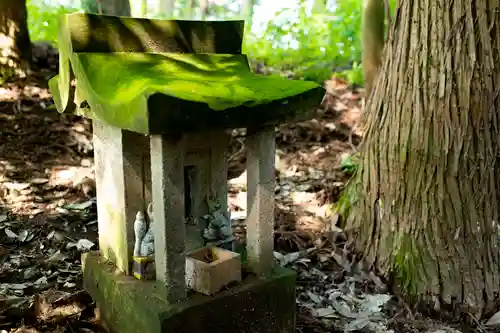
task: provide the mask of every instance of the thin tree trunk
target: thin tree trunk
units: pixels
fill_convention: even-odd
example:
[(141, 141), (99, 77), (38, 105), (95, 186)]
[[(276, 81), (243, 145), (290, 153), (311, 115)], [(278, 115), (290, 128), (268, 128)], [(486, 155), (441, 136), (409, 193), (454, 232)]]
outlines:
[(201, 20), (205, 20), (207, 16), (209, 8), (209, 5), (208, 0), (199, 0), (200, 9), (201, 15)]
[(362, 62), (364, 74), (366, 96), (370, 94), (379, 69), (381, 65), (383, 48), (384, 48), (385, 12), (384, 0), (364, 0), (363, 14), (361, 31), (362, 35), (363, 50), (362, 51)]
[(186, 20), (192, 20), (193, 18), (193, 14), (194, 0), (187, 0), (187, 3), (184, 12), (184, 16)]
[(173, 16), (174, 8), (175, 4), (175, 0), (160, 0), (159, 3), (159, 14), (161, 14), (167, 16), (168, 18), (172, 18)]
[(0, 67), (21, 68), (29, 68), (32, 59), (31, 46), (27, 23), (27, 15), (26, 4), (24, 0), (0, 0)]
[(146, 17), (147, 16), (148, 8), (147, 4), (147, 0), (142, 0), (141, 7), (141, 15), (142, 17)]
[(313, 13), (325, 13), (327, 6), (326, 0), (314, 0), (312, 10)]
[(253, 0), (243, 0), (243, 4), (241, 10), (241, 15), (244, 20), (248, 28), (251, 29), (253, 21), (253, 15), (255, 3), (257, 1)]
[(443, 310), (445, 305), (459, 304), (458, 313), (472, 313), (478, 317), (493, 310), (500, 288), (499, 228), (500, 168), (500, 96), (500, 2), (496, 0), (455, 1), (451, 0), (402, 0), (399, 5), (376, 86), (367, 104), (365, 141), (361, 144), (362, 160), (359, 171), (351, 184), (351, 193), (359, 193), (346, 227), (351, 234), (356, 249), (411, 302), (421, 301), (431, 309)]
[(131, 16), (131, 11), (130, 4), (129, 0), (82, 0), (81, 5), (85, 12), (96, 14), (110, 15), (119, 16)]

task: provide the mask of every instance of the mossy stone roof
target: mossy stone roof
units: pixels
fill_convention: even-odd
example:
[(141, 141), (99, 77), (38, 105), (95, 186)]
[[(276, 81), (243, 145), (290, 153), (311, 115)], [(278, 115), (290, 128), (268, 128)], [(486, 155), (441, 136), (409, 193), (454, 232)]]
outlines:
[[(251, 72), (245, 55), (241, 54), (243, 21), (227, 21), (213, 22), (152, 20), (85, 14), (72, 14), (61, 17), (59, 41), (60, 59), (60, 73), (48, 82), (59, 112), (72, 111), (92, 119), (101, 119), (114, 126), (145, 134), (181, 132), (217, 128), (231, 128), (275, 124), (309, 114), (320, 102), (324, 93), (323, 88), (312, 82), (257, 75)], [(71, 86), (73, 76), (76, 80), (76, 87)]]

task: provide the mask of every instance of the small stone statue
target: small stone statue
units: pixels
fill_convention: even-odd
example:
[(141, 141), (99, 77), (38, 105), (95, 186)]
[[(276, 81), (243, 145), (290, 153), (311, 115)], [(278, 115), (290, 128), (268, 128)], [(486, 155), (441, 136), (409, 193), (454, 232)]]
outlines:
[(147, 231), (147, 227), (143, 212), (139, 211), (136, 215), (136, 218), (134, 222), (134, 226), (135, 240), (133, 256), (141, 256), (141, 243)]
[(147, 210), (149, 221), (149, 227), (143, 238), (141, 243), (140, 250), (141, 256), (149, 256), (153, 254), (154, 252), (154, 238), (153, 223), (153, 219), (152, 204), (150, 203)]
[(147, 265), (154, 260), (151, 255), (154, 253), (154, 237), (152, 211), (152, 204), (149, 204), (147, 210), (149, 221), (149, 227), (147, 226), (143, 212), (137, 212), (134, 224), (135, 239), (133, 261), (133, 274), (138, 279), (144, 279)]
[(219, 202), (208, 199), (207, 204), (209, 209), (209, 213), (203, 217), (207, 222), (207, 227), (203, 231), (203, 236), (208, 245), (218, 245), (230, 242), (232, 239), (232, 231), (230, 219), (230, 213), (223, 214), (221, 211), (221, 206)]

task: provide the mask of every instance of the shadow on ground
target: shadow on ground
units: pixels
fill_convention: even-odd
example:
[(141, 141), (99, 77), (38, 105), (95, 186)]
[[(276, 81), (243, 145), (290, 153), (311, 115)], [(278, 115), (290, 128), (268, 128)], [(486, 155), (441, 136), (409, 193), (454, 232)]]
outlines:
[[(57, 114), (44, 80), (29, 78), (23, 82), (3, 86), (0, 90), (0, 280), (0, 330), (17, 329), (31, 327), (31, 332), (99, 332), (103, 330), (95, 319), (93, 302), (81, 289), (80, 253), (97, 247), (97, 225), (91, 132), (91, 122), (77, 117)], [(317, 246), (331, 226), (331, 221), (325, 217), (326, 208), (336, 200), (348, 177), (339, 170), (340, 156), (353, 149), (348, 139), (360, 113), (361, 95), (340, 82), (335, 91), (340, 97), (330, 95), (325, 101), (325, 106), (314, 120), (280, 127), (277, 136), (277, 168), (275, 244), (276, 250), (282, 253), (291, 253)], [(241, 176), (245, 169), (245, 147), (242, 131), (234, 131), (231, 147), (230, 178)], [(313, 318), (307, 309), (298, 307), (298, 327), (300, 332), (321, 332), (317, 319)], [(244, 183), (241, 188), (232, 185), (232, 209), (244, 211)], [(354, 132), (353, 145), (359, 141), (359, 132)], [(244, 224), (234, 227), (244, 234)]]

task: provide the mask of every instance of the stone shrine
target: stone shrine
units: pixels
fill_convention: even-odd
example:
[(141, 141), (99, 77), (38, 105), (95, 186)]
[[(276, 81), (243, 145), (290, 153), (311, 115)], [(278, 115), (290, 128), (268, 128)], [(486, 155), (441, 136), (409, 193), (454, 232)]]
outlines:
[[(93, 124), (99, 236), (99, 251), (83, 255), (84, 286), (100, 307), (102, 319), (110, 331), (118, 333), (154, 332), (246, 332), (250, 333), (295, 332), (295, 273), (273, 264), (275, 124), (309, 118), (322, 99), (325, 90), (314, 83), (252, 74), (245, 54), (241, 53), (244, 21), (191, 21), (153, 20), (85, 14), (78, 13), (62, 16), (59, 34), (60, 74), (50, 80), (49, 85), (59, 112), (72, 112), (91, 119)], [(204, 248), (207, 243), (207, 215), (217, 211), (223, 216), (227, 211), (227, 155), (230, 129), (246, 128), (248, 199), (246, 258), (241, 281), (209, 297), (186, 288), (186, 253)], [(139, 211), (147, 217), (147, 206), (152, 203), (152, 229), (154, 236), (154, 261), (156, 280), (137, 280), (132, 275), (135, 239), (134, 222)], [(223, 238), (220, 245), (230, 243), (230, 238)]]

